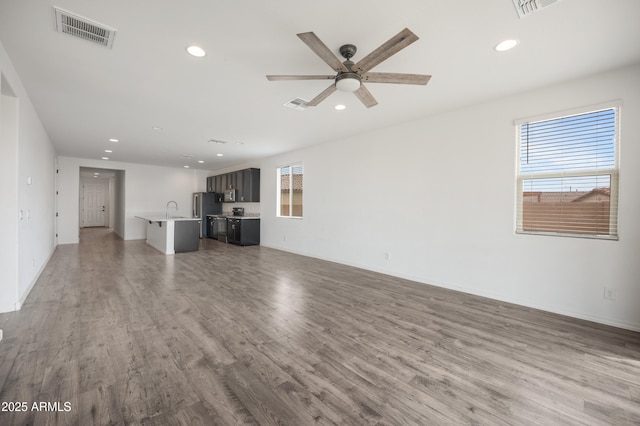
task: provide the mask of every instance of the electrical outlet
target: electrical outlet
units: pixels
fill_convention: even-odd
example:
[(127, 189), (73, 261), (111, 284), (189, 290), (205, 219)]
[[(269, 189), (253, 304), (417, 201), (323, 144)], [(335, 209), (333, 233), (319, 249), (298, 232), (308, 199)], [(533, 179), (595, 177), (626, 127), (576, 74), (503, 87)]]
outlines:
[(384, 255), (385, 260), (390, 260), (391, 257), (389, 252), (385, 252)]
[(607, 300), (615, 301), (616, 297), (616, 290), (608, 287), (604, 287), (604, 291), (603, 298)]

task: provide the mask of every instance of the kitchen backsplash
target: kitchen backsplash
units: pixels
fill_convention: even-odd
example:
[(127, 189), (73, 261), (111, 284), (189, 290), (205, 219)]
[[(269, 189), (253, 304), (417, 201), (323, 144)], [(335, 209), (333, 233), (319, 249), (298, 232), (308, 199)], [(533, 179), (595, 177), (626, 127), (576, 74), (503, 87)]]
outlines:
[(223, 203), (223, 214), (231, 214), (233, 207), (244, 207), (245, 211), (245, 215), (249, 215), (260, 214), (260, 202), (236, 202), (234, 203)]

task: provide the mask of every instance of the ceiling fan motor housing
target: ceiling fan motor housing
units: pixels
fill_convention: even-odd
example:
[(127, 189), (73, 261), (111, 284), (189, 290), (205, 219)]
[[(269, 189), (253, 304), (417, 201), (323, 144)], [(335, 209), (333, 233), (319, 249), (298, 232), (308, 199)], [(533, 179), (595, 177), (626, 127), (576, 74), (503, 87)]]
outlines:
[(344, 64), (348, 71), (339, 72), (335, 79), (336, 88), (341, 91), (349, 92), (353, 92), (359, 89), (361, 85), (361, 76), (352, 70), (354, 63), (350, 60), (355, 54), (357, 50), (356, 46), (352, 44), (345, 44), (339, 48), (340, 53), (346, 60)]
[(348, 60), (355, 55), (355, 54), (357, 50), (356, 46), (352, 44), (345, 44), (340, 47), (339, 51), (342, 56)]

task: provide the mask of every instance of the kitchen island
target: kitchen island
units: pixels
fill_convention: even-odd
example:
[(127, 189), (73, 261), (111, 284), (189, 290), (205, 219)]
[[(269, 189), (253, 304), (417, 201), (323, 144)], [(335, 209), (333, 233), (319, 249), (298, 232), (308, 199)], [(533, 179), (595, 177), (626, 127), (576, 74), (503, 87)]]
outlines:
[(146, 242), (156, 249), (167, 255), (182, 252), (197, 251), (199, 248), (199, 235), (201, 218), (182, 217), (142, 216), (135, 217), (147, 221), (147, 235)]

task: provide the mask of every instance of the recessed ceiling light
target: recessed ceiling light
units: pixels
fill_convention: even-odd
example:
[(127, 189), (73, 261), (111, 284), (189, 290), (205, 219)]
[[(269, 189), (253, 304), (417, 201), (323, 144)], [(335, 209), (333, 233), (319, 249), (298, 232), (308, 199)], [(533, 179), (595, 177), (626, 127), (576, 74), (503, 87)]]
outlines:
[(507, 51), (513, 48), (519, 44), (519, 41), (514, 39), (507, 39), (497, 44), (494, 48), (495, 51), (502, 52)]
[(203, 57), (207, 54), (206, 53), (202, 48), (198, 46), (192, 45), (193, 46), (188, 46), (186, 50), (191, 55), (195, 57)]
[(97, 172), (94, 172), (94, 175), (98, 175), (101, 173)]
[(184, 165), (183, 167), (188, 169), (189, 168), (191, 167), (187, 165)]
[(119, 142), (119, 139), (112, 138), (108, 140), (111, 142)]
[(334, 109), (338, 110), (342, 110), (346, 109), (346, 106), (341, 104), (339, 104), (334, 106)]
[(107, 149), (103, 151), (106, 153), (111, 153), (114, 151)]
[(162, 128), (158, 126), (152, 126), (152, 130), (158, 131), (162, 130)]
[(101, 157), (102, 160), (109, 160), (109, 157)]
[(202, 160), (198, 160), (198, 163), (202, 164), (205, 162)]
[(222, 157), (224, 155), (221, 153), (216, 154), (218, 157)]

